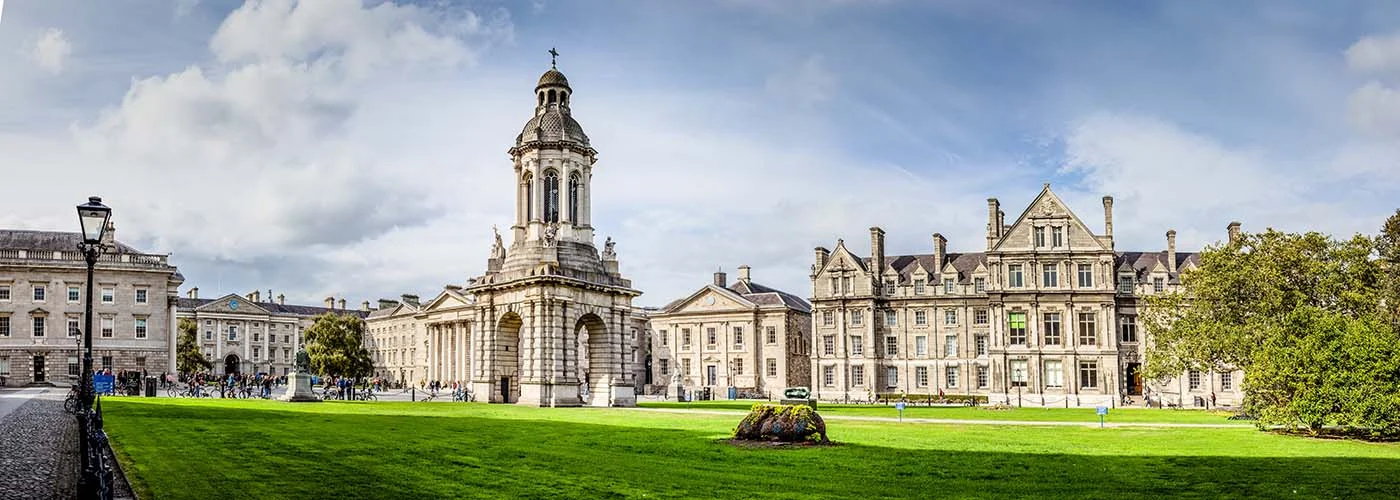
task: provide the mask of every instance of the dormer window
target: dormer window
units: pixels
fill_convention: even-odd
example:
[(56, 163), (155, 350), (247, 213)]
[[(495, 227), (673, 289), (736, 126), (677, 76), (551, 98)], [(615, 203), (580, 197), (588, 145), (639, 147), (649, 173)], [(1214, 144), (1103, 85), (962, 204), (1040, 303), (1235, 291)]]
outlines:
[(1051, 227), (1051, 240), (1052, 246), (1057, 248), (1064, 246), (1063, 237), (1064, 232), (1062, 227)]
[(986, 289), (986, 285), (985, 278), (978, 277), (974, 279), (974, 288), (976, 293), (985, 293)]
[(1037, 249), (1045, 246), (1046, 239), (1045, 234), (1045, 227), (1041, 226), (1036, 226), (1033, 231), (1034, 235), (1034, 245)]
[(1122, 294), (1131, 294), (1133, 291), (1133, 280), (1132, 276), (1124, 275), (1119, 277), (1118, 284), (1118, 292)]
[(954, 280), (951, 278), (944, 278), (943, 282), (944, 288), (944, 294), (950, 294), (954, 293)]
[(1161, 277), (1157, 277), (1153, 279), (1153, 285), (1154, 291), (1159, 293), (1164, 291), (1165, 287), (1165, 279)]
[(921, 295), (925, 293), (925, 281), (921, 279), (915, 279), (914, 282), (914, 294)]

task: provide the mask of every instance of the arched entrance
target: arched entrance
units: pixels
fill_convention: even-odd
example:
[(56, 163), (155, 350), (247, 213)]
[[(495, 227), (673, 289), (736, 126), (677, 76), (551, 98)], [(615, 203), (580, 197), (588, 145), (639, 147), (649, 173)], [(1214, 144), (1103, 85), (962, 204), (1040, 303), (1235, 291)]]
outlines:
[(489, 397), (490, 402), (511, 403), (517, 401), (520, 393), (519, 381), (520, 331), (523, 323), (519, 315), (513, 312), (504, 314), (497, 324), (494, 341), (494, 359), (492, 360), (494, 379), (492, 383), (494, 390)]
[(225, 374), (234, 374), (239, 373), (240, 361), (236, 354), (230, 354), (225, 358), (224, 371)]
[(601, 318), (593, 314), (586, 314), (577, 321), (575, 328), (577, 343), (577, 375), (580, 382), (580, 398), (585, 406), (609, 406), (611, 402), (610, 386), (611, 366), (608, 356), (610, 352), (606, 327)]

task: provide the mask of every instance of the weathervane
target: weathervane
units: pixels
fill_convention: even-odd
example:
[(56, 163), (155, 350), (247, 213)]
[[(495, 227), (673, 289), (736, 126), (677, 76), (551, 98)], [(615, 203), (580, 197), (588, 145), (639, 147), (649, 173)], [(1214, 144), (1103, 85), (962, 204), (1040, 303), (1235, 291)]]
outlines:
[(551, 56), (551, 66), (553, 69), (557, 69), (557, 57), (559, 54), (555, 48), (551, 48), (549, 52)]

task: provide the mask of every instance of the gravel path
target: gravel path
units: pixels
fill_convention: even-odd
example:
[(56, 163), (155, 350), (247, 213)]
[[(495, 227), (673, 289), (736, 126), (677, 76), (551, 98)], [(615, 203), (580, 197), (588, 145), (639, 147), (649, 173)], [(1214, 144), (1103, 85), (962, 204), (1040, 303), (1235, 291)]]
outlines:
[(71, 498), (76, 495), (77, 461), (77, 426), (75, 418), (64, 412), (62, 400), (67, 391), (49, 390), (36, 393), (25, 402), (0, 419), (0, 499), (43, 499)]

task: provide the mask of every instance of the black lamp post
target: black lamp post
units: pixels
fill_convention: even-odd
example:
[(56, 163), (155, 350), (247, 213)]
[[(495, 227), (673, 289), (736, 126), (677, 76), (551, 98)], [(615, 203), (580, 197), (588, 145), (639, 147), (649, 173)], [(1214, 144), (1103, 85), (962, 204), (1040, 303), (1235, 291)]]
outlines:
[(83, 337), (84, 348), (80, 394), (81, 402), (77, 417), (81, 433), (80, 444), (82, 472), (79, 484), (79, 495), (84, 498), (110, 498), (109, 478), (110, 472), (105, 464), (103, 449), (106, 435), (102, 430), (100, 411), (92, 410), (96, 397), (93, 385), (92, 331), (93, 313), (94, 267), (103, 250), (102, 242), (110, 219), (111, 209), (102, 204), (100, 197), (92, 196), (87, 203), (77, 206), (82, 232), (82, 242), (77, 246), (84, 255), (87, 267), (85, 322)]
[(1018, 390), (1018, 407), (1022, 407), (1022, 391), (1025, 384), (1025, 375), (1023, 370), (1017, 369), (1015, 372), (1015, 380), (1016, 386)]

